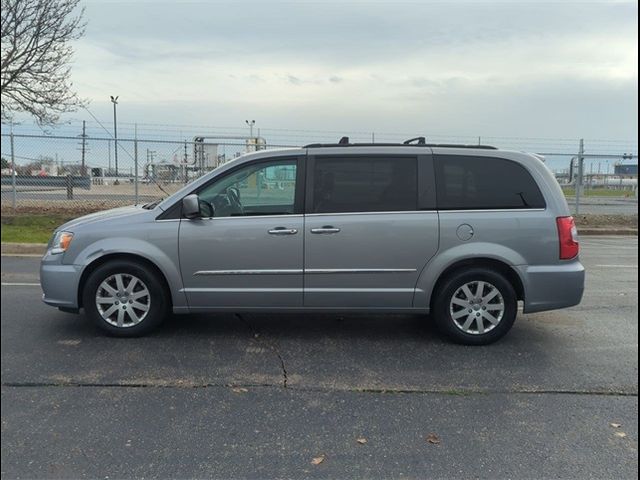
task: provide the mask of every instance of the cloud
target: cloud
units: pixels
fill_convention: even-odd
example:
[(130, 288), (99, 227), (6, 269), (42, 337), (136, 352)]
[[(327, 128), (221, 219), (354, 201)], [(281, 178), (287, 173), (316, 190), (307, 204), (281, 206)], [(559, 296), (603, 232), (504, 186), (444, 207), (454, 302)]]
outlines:
[(287, 78), (288, 82), (294, 85), (300, 85), (304, 82), (300, 79), (292, 75), (287, 75)]
[(637, 134), (637, 73), (637, 5), (633, 3), (533, 3), (525, 2), (371, 3), (357, 1), (316, 3), (226, 2), (198, 3), (143, 2), (87, 3), (88, 34), (76, 44), (73, 80), (82, 95), (93, 99), (97, 111), (112, 93), (120, 94), (122, 115), (166, 115), (166, 123), (204, 121), (230, 125), (250, 113), (286, 128), (287, 123), (322, 129), (364, 124), (368, 128), (422, 125), (443, 130), (537, 135), (541, 132), (574, 132), (578, 124), (582, 130), (599, 130), (604, 137)]

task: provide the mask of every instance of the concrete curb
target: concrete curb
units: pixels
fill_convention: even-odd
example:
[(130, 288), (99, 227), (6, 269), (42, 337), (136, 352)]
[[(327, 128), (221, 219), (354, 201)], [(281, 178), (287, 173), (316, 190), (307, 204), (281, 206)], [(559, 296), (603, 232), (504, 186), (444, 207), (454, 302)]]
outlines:
[(0, 247), (1, 249), (1, 254), (28, 255), (43, 255), (46, 249), (47, 245), (38, 243), (1, 243)]
[[(46, 249), (47, 244), (23, 243), (1, 243), (1, 254), (6, 255), (43, 255)], [(623, 227), (618, 228), (600, 227), (580, 227), (578, 228), (580, 236), (612, 236), (638, 236), (638, 229)]]
[(616, 228), (609, 228), (587, 227), (582, 228), (578, 227), (578, 231), (580, 236), (600, 236), (609, 235), (632, 236), (638, 236), (638, 229), (624, 227)]

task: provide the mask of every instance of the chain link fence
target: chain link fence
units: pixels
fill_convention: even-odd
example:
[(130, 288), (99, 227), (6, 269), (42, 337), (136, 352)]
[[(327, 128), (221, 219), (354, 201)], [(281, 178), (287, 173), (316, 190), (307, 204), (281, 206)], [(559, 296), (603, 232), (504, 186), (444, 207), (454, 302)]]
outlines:
[[(172, 194), (189, 182), (244, 153), (263, 149), (288, 147), (316, 141), (329, 141), (310, 132), (300, 132), (296, 135), (272, 134), (281, 141), (270, 145), (261, 137), (246, 137), (233, 132), (208, 136), (195, 137), (192, 141), (164, 140), (160, 138), (115, 138), (96, 135), (97, 131), (73, 136), (21, 133), (9, 133), (5, 131), (0, 134), (2, 155), (1, 200), (3, 213), (20, 212), (42, 213), (59, 212), (78, 214), (126, 205), (147, 203)], [(552, 158), (566, 169), (553, 169), (575, 212), (580, 211), (580, 201), (587, 207), (583, 213), (637, 213), (637, 154), (625, 157), (628, 145), (620, 146), (602, 141), (589, 143), (587, 152), (581, 151), (578, 142), (568, 140), (522, 145), (523, 140), (495, 137), (475, 138), (477, 143), (491, 143), (502, 148), (535, 151)], [(400, 136), (364, 135), (352, 135), (353, 142), (374, 142), (397, 141)], [(635, 170), (614, 172), (614, 162), (635, 159)], [(429, 139), (437, 143), (474, 143), (472, 138), (445, 137)], [(600, 196), (606, 199), (591, 198)]]
[(54, 212), (59, 211), (80, 212), (93, 211), (127, 205), (147, 203), (170, 195), (202, 175), (246, 152), (265, 149), (288, 147), (292, 145), (269, 145), (248, 140), (230, 142), (148, 140), (127, 138), (119, 139), (82, 136), (73, 137), (42, 135), (6, 134), (1, 134), (2, 167), (1, 201), (3, 211)]

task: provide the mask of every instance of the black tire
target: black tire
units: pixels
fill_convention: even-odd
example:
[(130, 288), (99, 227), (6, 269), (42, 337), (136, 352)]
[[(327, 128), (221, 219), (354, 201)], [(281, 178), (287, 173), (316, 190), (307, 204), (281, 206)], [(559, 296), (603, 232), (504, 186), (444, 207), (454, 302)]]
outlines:
[[(454, 342), (466, 345), (485, 345), (493, 343), (503, 337), (512, 327), (517, 315), (517, 296), (513, 286), (502, 274), (487, 268), (473, 267), (469, 269), (455, 271), (443, 281), (436, 292), (433, 307), (433, 318), (439, 330)], [(497, 325), (485, 333), (467, 333), (457, 326), (451, 312), (451, 302), (458, 289), (471, 282), (487, 282), (496, 288), (502, 297), (504, 304), (504, 310), (503, 317)]]
[[(135, 337), (145, 335), (158, 327), (167, 316), (169, 309), (168, 294), (162, 282), (158, 277), (158, 273), (142, 263), (122, 260), (112, 260), (100, 266), (90, 274), (84, 286), (83, 293), (83, 305), (87, 316), (102, 329), (111, 335), (121, 337)], [(120, 327), (110, 323), (102, 317), (96, 304), (96, 296), (99, 287), (105, 279), (117, 274), (133, 275), (143, 282), (149, 291), (149, 308), (144, 318), (138, 323), (134, 325)]]

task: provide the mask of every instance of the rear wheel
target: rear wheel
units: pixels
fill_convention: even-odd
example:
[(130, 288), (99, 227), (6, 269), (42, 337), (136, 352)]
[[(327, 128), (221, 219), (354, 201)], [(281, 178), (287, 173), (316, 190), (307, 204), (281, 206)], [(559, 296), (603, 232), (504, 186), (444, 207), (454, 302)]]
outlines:
[(83, 293), (83, 303), (86, 313), (98, 326), (112, 335), (127, 337), (144, 335), (157, 327), (166, 317), (168, 309), (167, 297), (163, 285), (160, 281), (156, 272), (142, 264), (120, 260), (104, 263), (91, 273), (85, 285)]
[(440, 330), (455, 342), (470, 345), (483, 345), (493, 343), (505, 335), (511, 328), (517, 315), (517, 297), (514, 289), (510, 282), (501, 274), (493, 270), (482, 268), (474, 268), (467, 270), (461, 270), (453, 273), (446, 279), (435, 294), (434, 311), (435, 322)]

